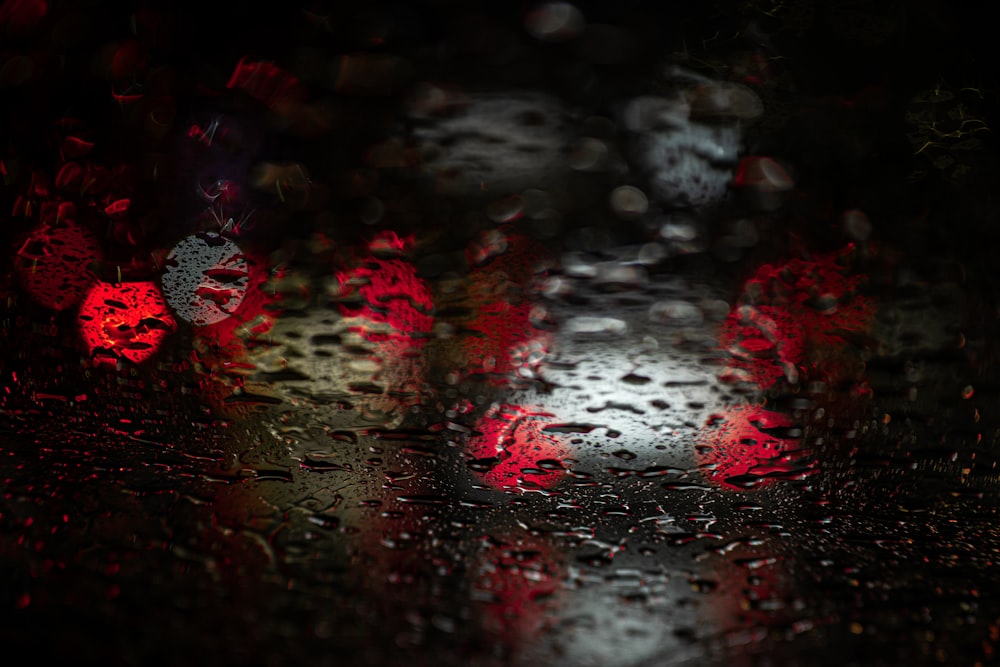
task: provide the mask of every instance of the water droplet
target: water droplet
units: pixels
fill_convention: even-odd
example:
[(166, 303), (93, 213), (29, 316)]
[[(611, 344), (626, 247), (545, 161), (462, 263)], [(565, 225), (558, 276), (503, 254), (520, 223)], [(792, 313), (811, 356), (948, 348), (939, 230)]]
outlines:
[(789, 192), (794, 188), (794, 181), (785, 168), (773, 158), (761, 156), (749, 156), (742, 160), (734, 178), (733, 185), (744, 197), (746, 204), (753, 209), (763, 211), (774, 211), (783, 205)]
[(610, 153), (608, 146), (603, 140), (591, 137), (581, 137), (573, 146), (569, 158), (569, 163), (572, 168), (579, 171), (590, 172), (602, 171), (608, 168)]
[(872, 225), (868, 217), (863, 211), (856, 209), (852, 209), (844, 212), (841, 218), (842, 229), (849, 238), (856, 241), (865, 241), (870, 237), (872, 230)]
[(676, 300), (674, 301), (662, 301), (654, 303), (649, 310), (649, 317), (651, 321), (678, 326), (697, 326), (703, 323), (704, 315), (701, 309), (696, 305), (685, 301)]
[(579, 35), (585, 24), (583, 14), (572, 4), (565, 2), (548, 2), (539, 5), (525, 16), (525, 29), (533, 37), (541, 41), (550, 42), (561, 42), (569, 40)]
[(639, 218), (648, 210), (648, 199), (643, 191), (633, 186), (621, 186), (614, 189), (610, 196), (610, 204), (613, 212), (619, 217), (626, 220), (633, 220)]
[(596, 273), (591, 281), (594, 286), (607, 290), (615, 290), (638, 289), (647, 285), (649, 281), (647, 271), (643, 266), (614, 261), (612, 262), (601, 262), (595, 265)]
[(620, 336), (625, 334), (628, 330), (627, 324), (621, 319), (607, 317), (585, 316), (579, 316), (569, 319), (563, 326), (564, 330), (571, 335), (581, 337)]

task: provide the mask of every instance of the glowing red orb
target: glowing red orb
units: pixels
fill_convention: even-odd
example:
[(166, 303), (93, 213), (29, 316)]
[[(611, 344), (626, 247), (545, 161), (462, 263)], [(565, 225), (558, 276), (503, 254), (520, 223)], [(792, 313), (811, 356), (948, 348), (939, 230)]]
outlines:
[(159, 348), (166, 337), (175, 330), (176, 324), (156, 284), (152, 282), (139, 282), (115, 284), (99, 282), (90, 289), (81, 304), (78, 318), (82, 339), (95, 360), (99, 362), (113, 362), (123, 358), (135, 363), (141, 363), (153, 355)]

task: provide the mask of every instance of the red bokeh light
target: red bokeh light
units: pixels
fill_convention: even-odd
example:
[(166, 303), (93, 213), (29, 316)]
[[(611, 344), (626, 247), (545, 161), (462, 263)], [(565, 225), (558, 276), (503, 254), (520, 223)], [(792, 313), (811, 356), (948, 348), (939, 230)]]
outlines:
[(362, 337), (372, 349), (371, 358), (379, 363), (379, 370), (374, 374), (373, 381), (384, 387), (384, 394), (369, 397), (370, 406), (381, 411), (393, 412), (400, 407), (417, 404), (424, 393), (425, 375), (424, 350), (434, 326), (434, 303), (430, 289), (410, 262), (402, 258), (382, 259), (369, 258), (353, 269), (337, 273), (342, 299), (339, 308), (342, 315), (349, 320), (350, 329)]
[(743, 287), (742, 304), (731, 311), (722, 329), (720, 343), (730, 356), (729, 370), (736, 377), (750, 381), (762, 389), (769, 389), (783, 377), (794, 384), (802, 371), (828, 381), (844, 373), (844, 350), (850, 337), (868, 332), (875, 313), (875, 301), (859, 293), (866, 276), (850, 273), (846, 267), (846, 258), (849, 251), (761, 266)]
[(415, 344), (425, 339), (433, 328), (434, 318), (434, 306), (430, 289), (418, 275), (414, 266), (404, 259), (370, 259), (355, 269), (337, 274), (344, 299), (339, 308), (344, 316), (359, 319), (356, 329), (369, 341), (376, 341), (399, 337), (411, 339)]
[(81, 304), (78, 318), (81, 335), (86, 346), (96, 362), (115, 362), (123, 358), (138, 364), (148, 359), (157, 351), (166, 337), (175, 330), (176, 324), (157, 285), (152, 282), (121, 283), (117, 285), (99, 282), (92, 287)]
[(264, 61), (253, 61), (243, 58), (236, 66), (227, 84), (227, 88), (238, 88), (272, 109), (300, 102), (306, 91), (298, 79), (273, 63)]
[(43, 220), (49, 211), (62, 220), (52, 225), (44, 224), (29, 234), (14, 257), (14, 265), (24, 290), (37, 302), (47, 308), (62, 310), (75, 305), (80, 301), (96, 278), (89, 266), (102, 260), (103, 253), (97, 238), (90, 230), (71, 221), (76, 208), (70, 203), (66, 202), (58, 206), (49, 203), (43, 204)]
[(44, 0), (8, 0), (0, 5), (0, 26), (7, 26), (15, 31), (25, 30), (38, 24), (49, 13), (49, 3)]

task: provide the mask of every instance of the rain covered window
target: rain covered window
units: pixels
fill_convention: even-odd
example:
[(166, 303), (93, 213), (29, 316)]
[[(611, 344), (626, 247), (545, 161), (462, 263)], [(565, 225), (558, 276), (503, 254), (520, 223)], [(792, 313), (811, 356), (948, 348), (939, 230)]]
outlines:
[(998, 335), (997, 84), (989, 22), (970, 7), (942, 1), (497, 2), (446, 0), (173, 5), (6, 0), (0, 11), (0, 637), (12, 656), (112, 665), (437, 665), (515, 666), (992, 664), (1000, 647), (997, 558)]

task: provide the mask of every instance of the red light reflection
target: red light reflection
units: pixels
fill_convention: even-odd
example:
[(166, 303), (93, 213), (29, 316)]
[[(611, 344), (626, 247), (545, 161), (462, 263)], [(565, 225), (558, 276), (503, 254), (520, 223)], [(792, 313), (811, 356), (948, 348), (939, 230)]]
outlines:
[(569, 455), (569, 448), (554, 435), (545, 431), (546, 426), (552, 424), (555, 416), (550, 413), (513, 405), (505, 404), (493, 408), (480, 419), (476, 427), (476, 435), (469, 441), (466, 451), (471, 460), (470, 467), (486, 482), (495, 488), (508, 489), (548, 489), (556, 485), (565, 475), (562, 460)]
[(533, 283), (545, 261), (544, 247), (518, 233), (489, 237), (487, 243), (474, 244), (467, 253), (471, 264), (480, 264), (468, 276), (465, 300), (472, 315), (457, 322), (467, 334), (462, 337), (460, 350), (462, 371), (469, 375), (487, 378), (498, 384), (506, 384), (513, 373), (533, 378), (536, 365), (549, 346), (551, 334), (538, 328), (534, 323), (535, 307), (531, 300)]
[[(771, 628), (787, 626), (796, 614), (797, 599), (793, 580), (784, 561), (787, 557), (783, 552), (783, 542), (773, 534), (755, 533), (751, 536), (709, 551), (703, 570), (711, 579), (692, 579), (691, 584), (695, 591), (715, 593), (706, 598), (706, 608), (712, 626), (731, 636), (745, 636), (748, 631), (760, 637), (766, 636)], [(828, 619), (816, 618), (805, 629), (813, 623), (827, 623)]]
[[(848, 341), (867, 334), (874, 317), (876, 302), (860, 292), (866, 276), (850, 272), (848, 265), (853, 245), (844, 251), (807, 259), (793, 259), (780, 264), (764, 265), (745, 283), (740, 304), (731, 311), (721, 330), (721, 346), (731, 356), (724, 377), (751, 383), (765, 391), (782, 381), (798, 386), (802, 376), (830, 383), (851, 376), (857, 360)], [(709, 481), (724, 489), (741, 490), (764, 487), (777, 479), (800, 478), (812, 471), (801, 462), (805, 455), (791, 434), (795, 425), (788, 416), (756, 407), (738, 405), (712, 417), (697, 438), (696, 461)]]
[(698, 437), (695, 450), (697, 464), (709, 481), (724, 489), (742, 491), (751, 488), (761, 488), (781, 479), (804, 475), (810, 472), (799, 464), (804, 455), (796, 440), (788, 435), (795, 425), (787, 415), (753, 406), (736, 406), (711, 416)]
[(369, 259), (356, 268), (337, 274), (344, 299), (339, 307), (343, 316), (350, 319), (350, 329), (362, 337), (372, 348), (371, 358), (379, 363), (380, 367), (373, 380), (384, 387), (384, 394), (368, 397), (372, 407), (381, 406), (391, 412), (401, 407), (417, 404), (424, 391), (425, 377), (424, 349), (434, 326), (434, 305), (430, 288), (417, 274), (415, 267), (405, 259)]
[(201, 387), (205, 396), (220, 408), (233, 387), (243, 387), (244, 376), (256, 369), (251, 360), (251, 354), (258, 340), (272, 328), (279, 297), (265, 289), (265, 284), (270, 276), (267, 264), (262, 258), (251, 252), (243, 252), (242, 257), (245, 263), (246, 285), (240, 290), (241, 298), (235, 308), (226, 312), (228, 316), (212, 324), (196, 328), (192, 356), (197, 368), (207, 376)]
[(522, 534), (516, 534), (498, 539), (495, 535), (485, 537), (471, 569), (475, 597), (484, 601), (483, 627), (486, 631), (517, 642), (530, 641), (554, 621), (555, 617), (550, 611), (557, 601), (561, 582), (565, 576), (565, 567), (558, 557), (559, 551), (555, 545), (543, 539)]

